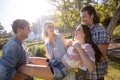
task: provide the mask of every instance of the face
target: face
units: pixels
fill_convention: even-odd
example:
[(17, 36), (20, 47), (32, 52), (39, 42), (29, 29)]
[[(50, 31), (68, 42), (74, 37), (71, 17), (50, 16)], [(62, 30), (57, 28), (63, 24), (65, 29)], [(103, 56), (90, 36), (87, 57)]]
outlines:
[(89, 11), (82, 11), (81, 14), (81, 18), (82, 22), (85, 22), (83, 23), (89, 26), (92, 26), (93, 20), (93, 15), (89, 15), (88, 12)]
[(54, 32), (54, 25), (53, 24), (49, 24), (46, 31), (47, 31), (48, 35), (51, 34), (55, 33)]
[(75, 32), (75, 39), (78, 40), (84, 40), (85, 35), (81, 26), (77, 28)]
[(21, 30), (21, 35), (24, 39), (29, 37), (29, 33), (31, 32), (30, 26), (29, 25), (27, 26), (22, 29)]

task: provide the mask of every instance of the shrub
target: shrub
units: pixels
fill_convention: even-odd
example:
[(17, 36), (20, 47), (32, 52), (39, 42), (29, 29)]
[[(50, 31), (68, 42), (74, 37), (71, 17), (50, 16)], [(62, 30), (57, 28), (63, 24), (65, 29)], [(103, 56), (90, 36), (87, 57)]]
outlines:
[(119, 42), (120, 42), (120, 25), (118, 26), (117, 26), (113, 32), (111, 37), (112, 39), (112, 41)]
[(42, 45), (38, 47), (37, 48), (35, 52), (35, 56), (38, 57), (45, 57), (45, 49), (43, 45)]
[(30, 46), (28, 50), (29, 52), (29, 56), (41, 57), (45, 57), (45, 50), (43, 44), (39, 45), (41, 46), (36, 45), (34, 46)]

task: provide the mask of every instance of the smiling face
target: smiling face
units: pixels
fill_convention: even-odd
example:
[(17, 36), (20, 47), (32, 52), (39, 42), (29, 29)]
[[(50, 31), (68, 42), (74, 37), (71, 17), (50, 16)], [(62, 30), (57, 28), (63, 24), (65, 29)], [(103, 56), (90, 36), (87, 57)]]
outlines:
[(24, 38), (28, 38), (29, 36), (29, 34), (31, 31), (29, 24), (28, 26), (24, 27), (21, 33), (23, 34)]
[(22, 28), (18, 28), (17, 30), (17, 34), (20, 35), (21, 38), (24, 39), (29, 37), (29, 33), (31, 32), (30, 26), (28, 25), (26, 25), (26, 26)]
[(91, 15), (88, 14), (88, 11), (82, 11), (81, 14), (81, 19), (84, 23), (85, 24), (89, 26), (91, 26), (93, 23), (93, 16), (94, 18), (93, 14)]
[(78, 26), (75, 32), (75, 39), (79, 41), (84, 41), (85, 35), (83, 31), (82, 26)]
[(53, 34), (54, 34), (54, 26), (51, 22), (51, 24), (49, 24), (46, 30), (46, 31), (48, 35)]

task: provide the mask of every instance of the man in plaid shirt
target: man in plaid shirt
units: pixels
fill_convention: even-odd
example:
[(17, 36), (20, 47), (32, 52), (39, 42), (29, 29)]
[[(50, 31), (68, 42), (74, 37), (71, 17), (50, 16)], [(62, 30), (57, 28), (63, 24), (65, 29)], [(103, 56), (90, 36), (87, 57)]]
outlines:
[(104, 77), (107, 73), (108, 68), (107, 53), (108, 46), (110, 39), (108, 32), (103, 27), (99, 26), (99, 17), (97, 16), (95, 8), (91, 6), (88, 6), (84, 7), (81, 11), (81, 19), (85, 24), (89, 26), (91, 30), (92, 36), (94, 42), (98, 47), (102, 54), (101, 59), (100, 57), (100, 62), (96, 62), (96, 68), (94, 72), (93, 73), (89, 73), (89, 75), (88, 75), (91, 80), (104, 80)]

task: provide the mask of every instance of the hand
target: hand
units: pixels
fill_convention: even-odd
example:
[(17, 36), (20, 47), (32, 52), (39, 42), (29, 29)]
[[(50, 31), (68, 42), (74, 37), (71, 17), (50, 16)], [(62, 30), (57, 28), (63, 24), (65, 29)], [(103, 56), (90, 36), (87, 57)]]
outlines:
[(67, 68), (68, 72), (70, 72), (74, 71), (74, 69), (70, 67), (67, 63), (66, 64), (63, 58), (62, 57), (61, 61), (63, 65)]
[(67, 45), (68, 47), (72, 45), (73, 43), (71, 40), (67, 42)]
[(80, 50), (82, 50), (81, 45), (79, 43), (75, 43), (74, 42), (73, 47), (79, 51)]

